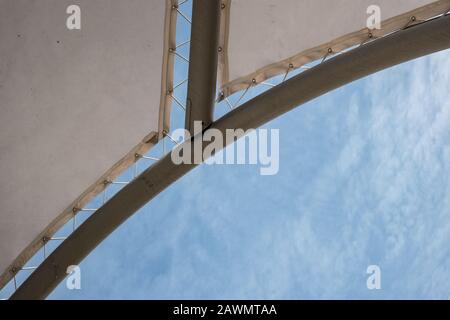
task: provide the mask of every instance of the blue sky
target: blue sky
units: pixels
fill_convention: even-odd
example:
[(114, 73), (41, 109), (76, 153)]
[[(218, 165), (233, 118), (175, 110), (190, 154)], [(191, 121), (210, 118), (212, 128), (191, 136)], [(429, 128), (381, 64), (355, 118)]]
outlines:
[[(202, 165), (178, 181), (132, 217), (96, 249), (82, 264), (82, 289), (69, 291), (63, 283), (51, 294), (52, 299), (77, 299), (81, 298), (120, 299), (238, 299), (407, 298), (449, 299), (450, 295), (450, 164), (450, 51), (445, 51), (383, 71), (325, 95), (271, 122), (265, 128), (280, 128), (280, 172), (274, 176), (260, 176), (258, 167), (253, 165)], [(372, 263), (381, 267), (382, 290), (368, 290), (366, 286), (366, 267)]]

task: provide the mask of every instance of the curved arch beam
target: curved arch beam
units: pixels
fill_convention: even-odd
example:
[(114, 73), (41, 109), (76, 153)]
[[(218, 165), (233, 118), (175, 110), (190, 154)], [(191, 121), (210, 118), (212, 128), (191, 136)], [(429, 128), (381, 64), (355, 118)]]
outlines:
[[(449, 48), (450, 44), (450, 16), (447, 15), (406, 29), (374, 41), (336, 57), (300, 74), (247, 102), (216, 121), (210, 127), (224, 131), (228, 128), (256, 128), (298, 106), (334, 89), (376, 72), (403, 62)], [(80, 263), (94, 248), (135, 212), (171, 184), (192, 169), (196, 165), (174, 165), (169, 154), (145, 171), (112, 198), (77, 229), (54, 251), (17, 290), (11, 299), (43, 299), (65, 278), (67, 266)], [(202, 139), (199, 135), (192, 139)]]

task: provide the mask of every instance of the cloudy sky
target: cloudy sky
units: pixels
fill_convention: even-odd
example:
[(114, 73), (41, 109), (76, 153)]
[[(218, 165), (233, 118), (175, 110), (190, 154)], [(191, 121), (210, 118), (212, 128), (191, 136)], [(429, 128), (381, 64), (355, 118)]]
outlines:
[[(280, 171), (275, 176), (260, 176), (258, 165), (202, 165), (173, 185), (132, 217), (96, 249), (81, 265), (83, 289), (69, 291), (63, 282), (49, 298), (77, 299), (81, 298), (222, 299), (408, 298), (426, 298), (449, 299), (450, 293), (450, 145), (450, 51), (445, 51), (383, 71), (325, 95), (271, 122), (265, 127), (280, 129)], [(367, 266), (374, 264), (381, 268), (381, 290), (367, 290)]]

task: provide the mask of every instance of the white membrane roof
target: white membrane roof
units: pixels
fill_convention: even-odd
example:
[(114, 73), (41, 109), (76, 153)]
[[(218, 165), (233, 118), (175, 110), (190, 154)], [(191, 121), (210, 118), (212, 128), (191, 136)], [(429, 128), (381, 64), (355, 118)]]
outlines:
[[(0, 272), (3, 285), (11, 266), (21, 266), (42, 244), (43, 237), (50, 235), (72, 216), (72, 207), (80, 207), (103, 187), (103, 180), (111, 179), (133, 161), (135, 152), (147, 149), (156, 140), (166, 125), (165, 104), (166, 84), (171, 82), (171, 59), (168, 54), (169, 37), (174, 24), (170, 1), (160, 0), (80, 0), (76, 1), (56, 0), (0, 0), (0, 204)], [(66, 26), (68, 6), (75, 3), (81, 8), (81, 30), (69, 30)]]
[(420, 0), (260, 0), (228, 0), (222, 12), (222, 26), (220, 66), (220, 82), (225, 96), (248, 87), (254, 79), (259, 82), (278, 74), (286, 73), (290, 64), (296, 67), (325, 56), (329, 47), (335, 52), (359, 44), (368, 38), (367, 18), (372, 15), (367, 13), (369, 5), (379, 5), (382, 23), (381, 29), (372, 31), (373, 37), (378, 37), (400, 29), (408, 24), (411, 17), (415, 15), (416, 23), (442, 13), (450, 8), (450, 1)]

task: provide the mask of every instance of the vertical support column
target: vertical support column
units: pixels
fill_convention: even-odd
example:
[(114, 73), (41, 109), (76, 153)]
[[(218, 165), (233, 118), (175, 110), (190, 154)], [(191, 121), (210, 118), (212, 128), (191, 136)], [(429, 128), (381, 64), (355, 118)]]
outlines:
[(185, 128), (193, 135), (194, 133), (194, 121), (202, 121), (202, 130), (213, 122), (213, 112), (216, 92), (219, 38), (220, 20), (220, 0), (193, 0), (192, 19), (189, 66), (187, 99), (186, 108)]

